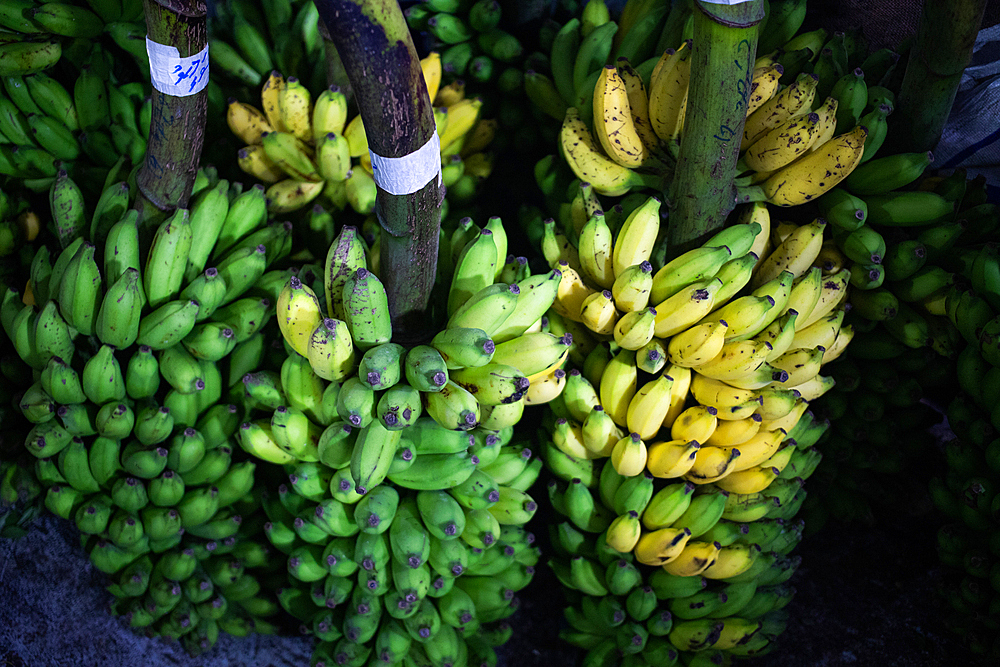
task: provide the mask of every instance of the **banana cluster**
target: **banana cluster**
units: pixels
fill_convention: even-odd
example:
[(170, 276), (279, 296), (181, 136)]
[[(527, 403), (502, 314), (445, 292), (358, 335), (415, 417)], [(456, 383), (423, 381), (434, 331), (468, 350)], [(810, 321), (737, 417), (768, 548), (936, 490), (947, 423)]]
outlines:
[[(0, 95), (0, 173), (18, 179), (27, 189), (37, 192), (47, 191), (60, 170), (67, 170), (91, 190), (100, 191), (106, 182), (118, 180), (143, 161), (151, 119), (151, 102), (147, 95), (149, 85), (142, 82), (116, 83), (111, 75), (111, 54), (95, 43), (89, 50), (77, 76), (70, 87), (45, 72), (20, 74), (12, 73), (2, 76), (3, 91)], [(110, 170), (117, 175), (108, 176)]]
[[(811, 404), (835, 384), (820, 368), (842, 355), (855, 331), (844, 323), (850, 269), (825, 270), (820, 255), (828, 226), (822, 218), (803, 225), (772, 223), (767, 203), (747, 204), (734, 224), (654, 271), (650, 262), (660, 226), (659, 201), (647, 196), (612, 230), (592, 187), (576, 183), (581, 205), (570, 204), (566, 217), (572, 226), (557, 232), (555, 220), (545, 220), (540, 243), (545, 259), (560, 270), (561, 280), (548, 322), (549, 332), (572, 332), (573, 348), (563, 390), (551, 403), (546, 425), (550, 440), (542, 455), (558, 479), (549, 485), (551, 502), (577, 532), (596, 533), (597, 551), (656, 569), (649, 582), (665, 573), (676, 579), (715, 580), (698, 599), (719, 595), (727, 586), (754, 581), (767, 592), (760, 594), (761, 606), (739, 611), (755, 594), (721, 596), (719, 618), (709, 618), (715, 606), (698, 601), (690, 625), (667, 624), (640, 616), (628, 624), (599, 622), (581, 607), (589, 622), (574, 623), (576, 641), (602, 662), (631, 651), (642, 655), (676, 651), (762, 652), (783, 627), (780, 614), (766, 616), (788, 600), (768, 587), (769, 575), (753, 576), (773, 567), (789, 577), (795, 565), (787, 556), (801, 533), (786, 526), (805, 500), (804, 482), (823, 458), (814, 445), (830, 425), (810, 411)], [(591, 596), (606, 596), (613, 570), (568, 548), (571, 563), (594, 576), (560, 573), (562, 582)], [(747, 524), (751, 536), (766, 526), (783, 535), (778, 549), (767, 539), (737, 539), (737, 524)], [(645, 592), (646, 606), (658, 610), (656, 596)], [(676, 595), (685, 599), (703, 586)]]
[[(569, 353), (571, 337), (539, 332), (541, 318), (553, 302), (561, 279), (558, 271), (529, 275), (526, 260), (500, 264), (497, 259), (506, 254), (506, 236), (500, 218), (492, 218), (483, 229), (471, 223), (455, 234), (457, 258), (442, 252), (442, 263), (449, 264), (451, 282), (445, 306), (449, 315), (446, 326), (426, 344), (408, 348), (392, 342), (392, 328), (385, 289), (370, 263), (370, 255), (355, 227), (345, 226), (330, 246), (323, 269), (308, 267), (286, 281), (277, 299), (278, 325), (290, 350), (288, 363), (299, 367), (295, 384), (307, 386), (309, 398), (302, 397), (311, 426), (301, 427), (307, 438), (284, 439), (275, 424), (259, 425), (273, 445), (244, 444), (250, 452), (277, 463), (318, 456), (324, 426), (328, 437), (340, 429), (361, 431), (351, 470), (356, 487), (372, 490), (385, 479), (401, 444), (424, 415), (443, 429), (460, 432), (509, 428), (519, 421), (526, 403), (542, 402), (558, 384), (557, 372)], [(472, 462), (451, 456), (448, 463), (457, 472), (471, 470)], [(419, 459), (407, 459), (404, 463), (419, 466)]]
[[(813, 403), (813, 411), (832, 425), (814, 448), (826, 458), (810, 486), (810, 493), (802, 512), (810, 533), (832, 522), (860, 522), (871, 524), (877, 517), (905, 511), (910, 495), (895, 490), (922, 474), (915, 468), (933, 456), (934, 438), (927, 429), (941, 418), (937, 412), (926, 408), (921, 402), (944, 387), (955, 385), (951, 365), (937, 363), (941, 358), (929, 348), (905, 349), (892, 358), (868, 359), (863, 345), (852, 345), (842, 357), (829, 366), (829, 374), (836, 382), (835, 388)], [(887, 485), (893, 492), (885, 493)]]
[(503, 18), (501, 4), (495, 0), (476, 0), (472, 2), (461, 0), (429, 0), (410, 5), (403, 13), (412, 32), (427, 32), (433, 39), (431, 48), (441, 53), (444, 79), (449, 83), (457, 79), (480, 84), (496, 84), (505, 79), (520, 79), (518, 67), (504, 67), (519, 64), (525, 50), (518, 38), (500, 27)]
[(324, 267), (304, 266), (286, 280), (277, 299), (278, 323), (288, 351), (280, 373), (250, 373), (243, 380), (248, 401), (260, 414), (240, 426), (240, 445), (254, 456), (286, 467), (288, 479), (264, 505), (270, 520), (264, 529), (274, 546), (288, 555), (289, 586), (278, 594), (281, 605), (322, 641), (313, 657), (335, 662), (373, 655), (391, 665), (409, 658), (456, 663), (470, 652), (485, 660), (510, 634), (503, 620), (517, 609), (515, 593), (529, 583), (539, 553), (522, 527), (538, 508), (528, 491), (543, 463), (511, 438), (526, 404), (553, 396), (572, 341), (538, 330), (557, 293), (558, 271), (529, 275), (525, 258), (497, 261), (506, 255), (506, 234), (498, 217), (481, 229), (470, 221), (458, 227), (440, 255), (441, 270), (451, 281), (442, 305), (449, 316), (446, 327), (425, 344), (407, 348), (394, 342), (386, 294), (358, 229), (345, 225), (330, 246)]
[[(314, 101), (308, 89), (295, 77), (286, 78), (272, 70), (261, 91), (262, 111), (248, 104), (230, 100), (227, 113), (229, 128), (247, 145), (238, 152), (238, 164), (243, 171), (268, 184), (267, 194), (269, 210), (282, 213), (300, 209), (320, 197), (332, 208), (342, 210), (348, 206), (361, 215), (370, 215), (374, 210), (376, 189), (364, 126), (360, 114), (349, 120), (346, 95), (336, 87), (328, 87)], [(440, 57), (435, 53), (421, 61), (431, 99), (442, 104), (435, 113), (442, 154), (442, 181), (454, 201), (465, 203), (472, 199), (479, 184), (492, 171), (492, 159), (482, 152), (492, 139), (496, 125), (479, 118), (481, 101), (465, 98), (462, 90), (439, 90), (441, 75)]]
[(141, 21), (144, 11), (143, 4), (140, 0), (77, 2), (37, 2), (33, 0), (11, 0), (0, 7), (0, 27), (5, 31), (0, 44), (0, 75), (24, 75), (41, 72), (54, 66), (63, 54), (64, 43), (71, 50), (73, 39), (92, 40), (101, 36), (105, 31), (114, 32), (113, 23)]
[[(524, 525), (538, 507), (526, 492), (541, 471), (541, 462), (522, 444), (511, 442), (512, 428), (469, 434), (443, 430), (428, 419), (409, 429), (422, 432), (404, 445), (414, 461), (425, 461), (422, 475), (376, 486), (363, 495), (356, 492), (350, 477), (349, 450), (344, 453), (338, 470), (326, 446), (322, 463), (300, 461), (289, 467), (288, 481), (264, 502), (268, 520), (263, 528), (275, 548), (287, 555), (287, 584), (278, 591), (279, 604), (319, 640), (312, 659), (330, 664), (362, 664), (370, 658), (391, 666), (421, 659), (423, 664), (491, 663), (496, 660), (493, 648), (507, 641), (512, 630), (505, 620), (519, 608), (518, 592), (530, 583), (540, 552)], [(468, 458), (471, 450), (479, 463), (469, 472), (458, 475), (445, 462), (445, 457)]]
[(943, 565), (941, 578), (936, 586), (946, 626), (961, 637), (974, 654), (995, 656), (999, 648), (993, 628), (998, 620), (997, 601), (1000, 591), (1000, 526), (997, 518), (1000, 513), (997, 485), (1000, 480), (1000, 441), (987, 413), (993, 406), (985, 406), (977, 399), (983, 391), (994, 391), (996, 386), (988, 386), (971, 394), (967, 392), (969, 360), (959, 360), (958, 380), (962, 387), (947, 406), (946, 413), (954, 437), (944, 444), (944, 457), (934, 457), (939, 474), (930, 480), (930, 496), (944, 518), (937, 531), (937, 552)]
[(308, 89), (321, 89), (327, 87), (326, 51), (333, 48), (324, 37), (325, 31), (313, 0), (265, 0), (257, 3), (244, 0), (232, 0), (215, 6), (209, 23), (209, 53), (214, 75), (217, 71), (227, 90), (241, 85), (255, 89), (265, 80), (271, 71), (276, 70), (308, 82)]
[(242, 191), (242, 185), (199, 175), (190, 209), (179, 209), (157, 225), (141, 226), (127, 182), (109, 184), (94, 209), (86, 205), (80, 187), (63, 171), (51, 185), (50, 203), (55, 252), (41, 245), (32, 258), (26, 290), (7, 288), (2, 298), (0, 321), (18, 357), (33, 371), (15, 405), (32, 426), (23, 440), (50, 511), (77, 524), (94, 566), (113, 577), (117, 613), (128, 615), (131, 625), (178, 638), (195, 654), (212, 647), (219, 630), (245, 634), (252, 628), (267, 632), (266, 618), (280, 611), (276, 601), (268, 598), (250, 568), (268, 568), (268, 550), (256, 536), (254, 488), (256, 462), (242, 459), (234, 441), (242, 419), (243, 391), (232, 393), (247, 373), (267, 368), (270, 344), (275, 300), (287, 274), (267, 269), (291, 251), (290, 224), (267, 222), (263, 187)]

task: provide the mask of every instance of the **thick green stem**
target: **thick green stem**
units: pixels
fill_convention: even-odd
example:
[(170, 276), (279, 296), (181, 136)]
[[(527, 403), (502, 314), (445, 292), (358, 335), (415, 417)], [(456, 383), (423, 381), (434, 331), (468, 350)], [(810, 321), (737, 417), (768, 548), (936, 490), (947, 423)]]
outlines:
[[(412, 154), (431, 140), (436, 131), (432, 108), (415, 47), (397, 0), (316, 0), (317, 7), (346, 70), (365, 128), (371, 151), (381, 157), (398, 158)], [(376, 203), (376, 213), (382, 229), (380, 261), (380, 275), (387, 290), (395, 338), (401, 342), (423, 339), (432, 326), (427, 311), (435, 276), (443, 192), (436, 178), (432, 179), (415, 193), (396, 195), (379, 187)]]
[[(137, 206), (143, 219), (153, 220), (175, 209), (187, 206), (203, 147), (207, 109), (207, 89), (192, 95), (178, 96), (163, 93), (154, 88), (152, 92), (152, 121), (145, 160), (136, 178), (139, 191)], [(207, 43), (206, 5), (204, 0), (144, 0), (148, 38), (157, 43), (176, 47), (181, 58), (193, 56), (203, 50)]]
[(669, 196), (671, 207), (668, 232), (669, 256), (690, 246), (722, 225), (735, 203), (734, 177), (744, 123), (758, 36), (756, 25), (764, 16), (763, 0), (756, 0), (736, 5), (711, 4), (696, 0), (694, 11), (694, 30), (691, 72), (686, 115), (678, 161)]
[(932, 150), (938, 142), (951, 110), (962, 74), (971, 59), (975, 40), (981, 25), (987, 0), (924, 0), (916, 37), (911, 49), (895, 111), (890, 125), (890, 146), (898, 152), (920, 152)]

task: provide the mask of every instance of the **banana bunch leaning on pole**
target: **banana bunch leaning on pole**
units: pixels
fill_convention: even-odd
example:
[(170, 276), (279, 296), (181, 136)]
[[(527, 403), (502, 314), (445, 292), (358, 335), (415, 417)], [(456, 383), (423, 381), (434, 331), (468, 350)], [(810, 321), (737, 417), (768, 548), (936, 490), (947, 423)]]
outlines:
[(35, 461), (35, 474), (45, 490), (45, 505), (51, 512), (76, 523), (93, 564), (112, 578), (116, 612), (147, 632), (180, 638), (189, 652), (198, 653), (211, 647), (219, 630), (240, 634), (274, 629), (265, 619), (281, 610), (254, 573), (265, 575), (270, 562), (252, 518), (260, 503), (253, 496), (256, 463), (243, 455), (235, 440), (246, 407), (243, 377), (251, 372), (265, 373), (275, 361), (271, 341), (279, 342), (273, 307), (288, 273), (272, 267), (292, 249), (289, 223), (268, 222), (264, 192), (199, 173), (189, 209), (178, 209), (159, 224), (143, 226), (132, 208), (134, 190), (124, 180), (107, 186), (95, 207), (88, 206), (78, 185), (62, 171), (50, 189), (52, 243), (40, 246), (31, 260), (27, 288), (6, 288), (0, 303), (0, 322), (17, 355), (33, 372), (19, 383), (17, 405), (32, 426), (22, 442)]
[[(227, 115), (228, 127), (247, 145), (238, 151), (238, 165), (243, 171), (268, 184), (269, 211), (285, 213), (302, 208), (318, 198), (328, 207), (343, 210), (349, 205), (357, 214), (368, 215), (374, 211), (376, 189), (364, 126), (360, 114), (348, 120), (348, 102), (343, 92), (333, 85), (314, 98), (300, 80), (272, 71), (261, 90), (262, 109), (230, 99)], [(466, 203), (474, 197), (477, 185), (492, 171), (492, 157), (482, 152), (492, 139), (495, 128), (479, 117), (481, 101), (459, 97), (435, 111), (442, 156), (442, 181), (454, 202)], [(441, 69), (439, 55), (433, 54), (421, 61), (431, 100), (438, 98)]]
[[(26, 188), (35, 192), (47, 192), (60, 169), (66, 170), (89, 191), (98, 195), (109, 182), (124, 179), (132, 169), (140, 164), (145, 153), (152, 112), (148, 83), (118, 81), (112, 71), (112, 55), (97, 43), (87, 49), (76, 78), (68, 85), (44, 72), (0, 76), (3, 86), (0, 96), (0, 174), (15, 178)], [(96, 203), (95, 196), (87, 201), (92, 205)]]
[(386, 294), (357, 228), (345, 225), (331, 244), (323, 267), (304, 265), (285, 282), (277, 299), (278, 321), (288, 353), (279, 373), (251, 373), (244, 377), (245, 392), (256, 413), (238, 429), (241, 447), (256, 457), (285, 467), (288, 480), (265, 496), (266, 535), (287, 557), (288, 583), (278, 593), (280, 604), (320, 640), (312, 661), (327, 664), (365, 664), (370, 658), (391, 666), (412, 660), (420, 664), (493, 664), (493, 647), (505, 642), (513, 631), (505, 620), (519, 607), (516, 593), (530, 582), (539, 553), (525, 527), (538, 507), (528, 492), (543, 463), (512, 436), (537, 378), (541, 386), (566, 358), (571, 340), (539, 331), (542, 317), (555, 298), (560, 273), (529, 274), (525, 258), (497, 261), (506, 255), (506, 236), (499, 218), (493, 218), (462, 245), (455, 259), (442, 252), (452, 277), (441, 307), (448, 313), (447, 326), (425, 343), (408, 348), (394, 342)]
[(791, 521), (805, 500), (804, 482), (822, 459), (814, 445), (829, 425), (809, 408), (834, 385), (820, 369), (844, 353), (855, 332), (843, 324), (850, 271), (845, 267), (824, 276), (820, 256), (828, 225), (821, 218), (775, 235), (767, 203), (743, 205), (733, 222), (703, 244), (654, 269), (650, 261), (660, 225), (660, 201), (648, 196), (612, 231), (592, 190), (585, 196), (585, 220), (573, 244), (546, 219), (541, 246), (546, 259), (562, 276), (546, 328), (553, 334), (572, 333), (571, 368), (560, 380), (563, 389), (551, 399), (543, 457), (555, 478), (548, 486), (554, 509), (568, 518), (552, 535), (562, 555), (552, 565), (575, 606), (567, 614), (566, 638), (589, 651), (587, 664), (618, 664), (623, 655), (640, 655), (646, 664), (668, 663), (679, 653), (693, 652), (719, 659), (764, 652), (785, 625), (779, 610), (792, 593), (784, 583), (798, 562), (789, 555), (803, 528)]

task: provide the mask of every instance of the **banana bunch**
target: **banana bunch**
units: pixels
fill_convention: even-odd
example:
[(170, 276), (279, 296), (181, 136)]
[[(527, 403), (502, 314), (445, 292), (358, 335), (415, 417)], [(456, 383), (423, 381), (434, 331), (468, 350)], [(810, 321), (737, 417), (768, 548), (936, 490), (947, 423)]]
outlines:
[(447, 84), (459, 79), (474, 85), (495, 83), (520, 73), (519, 65), (525, 50), (518, 38), (500, 27), (503, 19), (501, 4), (495, 0), (429, 0), (409, 5), (403, 14), (411, 31), (430, 34), (429, 48), (441, 53), (443, 76)]
[(5, 337), (31, 373), (19, 375), (17, 407), (32, 426), (23, 439), (50, 511), (77, 524), (95, 567), (117, 579), (117, 612), (129, 616), (131, 624), (157, 634), (180, 637), (190, 652), (210, 649), (220, 629), (234, 633), (269, 627), (263, 619), (281, 610), (249, 570), (270, 563), (252, 519), (256, 462), (244, 458), (235, 440), (247, 406), (244, 377), (277, 366), (272, 340), (278, 342), (273, 305), (288, 275), (282, 269), (267, 270), (291, 251), (291, 225), (267, 222), (265, 190), (198, 174), (190, 209), (179, 209), (157, 225), (140, 225), (127, 181), (109, 184), (94, 207), (88, 206), (78, 185), (64, 171), (55, 178), (49, 194), (54, 243), (38, 247), (31, 261), (27, 289), (6, 288), (0, 308)]
[[(545, 259), (562, 274), (547, 326), (551, 333), (571, 332), (573, 339), (563, 390), (550, 402), (544, 458), (557, 479), (549, 485), (551, 503), (578, 532), (598, 534), (596, 551), (661, 569), (676, 578), (738, 579), (756, 567), (795, 568), (765, 540), (735, 544), (737, 531), (723, 521), (748, 524), (752, 536), (772, 519), (791, 520), (806, 498), (803, 483), (823, 458), (814, 445), (830, 425), (810, 408), (835, 382), (820, 370), (845, 352), (855, 328), (844, 324), (850, 269), (824, 270), (821, 255), (828, 225), (821, 218), (804, 225), (772, 223), (768, 205), (760, 201), (741, 208), (737, 220), (704, 243), (653, 270), (651, 260), (660, 225), (660, 201), (648, 196), (612, 228), (591, 186), (576, 183), (582, 204), (570, 203), (567, 234), (556, 231), (556, 221), (546, 219), (540, 243)], [(714, 644), (718, 620), (701, 622), (702, 644), (663, 627), (656, 641), (644, 615), (625, 625), (597, 622), (594, 612), (580, 609), (589, 622), (575, 624), (576, 640), (601, 664), (615, 664), (622, 653), (644, 653), (651, 643), (654, 657), (662, 651), (764, 651), (783, 626), (774, 596), (751, 617), (738, 609), (755, 594), (733, 599), (718, 616), (737, 619), (721, 633), (726, 639)], [(584, 574), (555, 570), (563, 583), (593, 596), (606, 596), (611, 570), (568, 549), (570, 561), (605, 583), (588, 589)], [(687, 598), (704, 586), (686, 592), (662, 594), (662, 598)], [(787, 533), (783, 548), (792, 549), (797, 538)], [(656, 597), (645, 593), (647, 607), (657, 609)], [(720, 587), (707, 588), (718, 598)]]
[(21, 76), (44, 71), (54, 66), (63, 54), (64, 45), (71, 52), (74, 48), (72, 40), (92, 40), (101, 36), (111, 23), (122, 21), (141, 21), (143, 16), (143, 3), (139, 0), (91, 2), (68, 1), (46, 3), (33, 0), (11, 0), (0, 6), (0, 28), (4, 30), (0, 45), (0, 76), (12, 75)]
[[(269, 211), (282, 213), (298, 210), (320, 198), (327, 208), (342, 210), (349, 205), (355, 212), (367, 216), (374, 211), (376, 189), (364, 126), (360, 114), (348, 120), (348, 101), (343, 92), (335, 87), (326, 88), (314, 101), (306, 86), (296, 77), (285, 78), (275, 70), (271, 72), (261, 91), (262, 111), (249, 104), (230, 99), (227, 114), (228, 127), (247, 145), (238, 151), (238, 165), (243, 171), (268, 184), (267, 194)], [(492, 171), (492, 159), (482, 152), (492, 139), (496, 127), (479, 117), (481, 101), (462, 97), (462, 92), (453, 92), (451, 97), (436, 114), (442, 153), (442, 181), (454, 200), (464, 203), (472, 199), (479, 182)], [(433, 53), (421, 62), (431, 99), (451, 94), (438, 89), (441, 75), (440, 58)]]
[[(362, 664), (370, 659), (392, 666), (420, 660), (420, 664), (490, 664), (497, 659), (493, 650), (511, 637), (511, 627), (505, 620), (519, 608), (518, 592), (530, 583), (541, 552), (524, 526), (537, 508), (526, 491), (541, 470), (541, 462), (521, 443), (511, 442), (512, 428), (472, 436), (444, 430), (432, 422), (411, 429), (423, 431), (419, 441), (408, 443), (392, 468), (422, 467), (422, 473), (394, 483), (383, 483), (361, 494), (356, 491), (350, 473), (350, 447), (321, 445), (324, 458), (319, 462), (300, 461), (287, 465), (288, 481), (264, 498), (267, 520), (264, 529), (273, 546), (286, 555), (287, 579), (277, 594), (280, 605), (301, 623), (301, 630), (319, 639), (311, 659), (328, 664)], [(481, 457), (470, 476), (456, 475), (446, 458), (469, 458), (474, 449)], [(343, 452), (339, 463), (333, 459), (333, 449)]]
[[(473, 224), (453, 234), (454, 260), (443, 251), (441, 261), (449, 270), (450, 285), (443, 306), (448, 314), (447, 325), (426, 344), (408, 348), (394, 342), (385, 289), (378, 277), (374, 259), (355, 227), (345, 226), (331, 244), (323, 267), (306, 266), (283, 284), (277, 299), (278, 324), (289, 350), (281, 385), (272, 400), (297, 396), (293, 403), (302, 413), (294, 421), (308, 438), (282, 438), (275, 424), (257, 424), (273, 437), (258, 437), (266, 446), (256, 444), (257, 429), (245, 432), (244, 448), (276, 464), (318, 457), (322, 434), (360, 429), (359, 451), (351, 467), (357, 487), (371, 490), (392, 474), (388, 470), (403, 442), (427, 426), (463, 433), (509, 428), (519, 421), (526, 404), (541, 402), (559, 386), (559, 369), (569, 354), (572, 336), (557, 336), (540, 331), (542, 317), (554, 301), (561, 277), (558, 271), (530, 274), (525, 260), (496, 261), (506, 254), (506, 234), (499, 218), (493, 217), (483, 229)], [(470, 473), (472, 462), (450, 457), (449, 464)], [(256, 396), (257, 383), (249, 382), (246, 392)], [(257, 402), (271, 401), (265, 393)]]
[[(887, 116), (891, 114), (902, 68), (895, 68), (901, 56), (888, 47), (871, 52), (860, 33), (828, 32), (821, 28), (800, 34), (794, 20), (772, 35), (788, 39), (781, 45), (761, 36), (748, 105), (748, 114), (741, 142), (737, 184), (761, 187), (755, 194), (775, 205), (794, 206), (818, 198), (848, 177), (854, 169), (873, 158), (886, 138)], [(804, 12), (805, 2), (793, 2), (797, 11)], [(846, 227), (857, 227), (861, 222), (846, 220)], [(860, 174), (853, 181), (868, 180), (868, 176)], [(878, 168), (864, 168), (869, 171), (882, 171)], [(770, 32), (765, 23), (764, 33)]]
[(65, 170), (85, 185), (87, 190), (99, 192), (109, 179), (120, 180), (143, 161), (149, 132), (152, 108), (147, 83), (118, 81), (112, 73), (112, 55), (98, 44), (93, 44), (85, 55), (79, 73), (69, 86), (44, 72), (0, 76), (4, 88), (0, 94), (0, 174), (17, 179), (26, 188), (35, 192), (47, 192), (60, 170)]
[(891, 358), (867, 358), (868, 349), (862, 345), (852, 345), (844, 355), (829, 367), (829, 374), (836, 382), (835, 388), (813, 403), (813, 411), (832, 425), (815, 446), (826, 458), (814, 480), (802, 512), (809, 533), (820, 530), (830, 522), (860, 522), (870, 525), (904, 511), (912, 500), (912, 490), (906, 488), (925, 474), (920, 469), (933, 455), (934, 438), (928, 430), (940, 417), (936, 411), (928, 409), (921, 401), (949, 386), (954, 386), (953, 369), (928, 347), (916, 349), (904, 348)]
[(392, 665), (406, 657), (456, 662), (473, 650), (480, 662), (510, 636), (504, 619), (517, 609), (515, 593), (529, 583), (539, 553), (523, 526), (538, 508), (528, 492), (543, 464), (511, 437), (527, 403), (546, 401), (558, 385), (571, 340), (540, 331), (542, 318), (556, 296), (559, 272), (529, 274), (526, 259), (507, 257), (507, 236), (498, 217), (481, 229), (469, 221), (442, 246), (441, 267), (451, 280), (441, 306), (448, 315), (447, 326), (424, 344), (408, 348), (394, 342), (385, 289), (378, 277), (376, 259), (356, 228), (345, 225), (331, 244), (323, 266), (305, 265), (286, 279), (277, 298), (278, 323), (287, 351), (279, 373), (249, 373), (242, 379), (247, 402), (255, 412), (239, 427), (239, 445), (254, 457), (285, 466), (289, 481), (263, 502), (269, 519), (264, 530), (274, 546), (287, 554), (288, 586), (279, 591), (279, 603), (321, 641), (313, 658), (334, 662), (374, 655)]
[(953, 437), (944, 444), (943, 457), (937, 455), (935, 462), (940, 474), (929, 481), (930, 496), (942, 516), (937, 535), (937, 552), (943, 566), (942, 576), (936, 587), (942, 607), (946, 626), (961, 637), (972, 652), (980, 655), (997, 656), (1000, 646), (992, 629), (1000, 618), (997, 613), (1000, 542), (1000, 503), (996, 488), (1000, 480), (1000, 441), (987, 413), (995, 406), (985, 406), (977, 399), (983, 391), (993, 391), (994, 387), (988, 385), (970, 394), (965, 391), (970, 366), (983, 363), (969, 346), (958, 362), (958, 380), (962, 387), (947, 406), (946, 413)]
[(236, 0), (216, 5), (209, 26), (209, 51), (213, 72), (219, 72), (227, 90), (243, 86), (254, 89), (261, 85), (273, 69), (307, 82), (310, 89), (316, 90), (327, 87), (326, 51), (334, 48), (324, 36), (325, 30), (313, 0), (265, 0), (259, 3)]

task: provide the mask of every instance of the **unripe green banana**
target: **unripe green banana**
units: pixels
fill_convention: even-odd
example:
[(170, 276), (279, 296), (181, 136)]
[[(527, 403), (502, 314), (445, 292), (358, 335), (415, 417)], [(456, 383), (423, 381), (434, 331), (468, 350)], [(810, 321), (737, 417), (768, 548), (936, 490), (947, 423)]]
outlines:
[(478, 425), (481, 417), (480, 405), (474, 395), (450, 379), (442, 390), (425, 396), (427, 414), (444, 428), (454, 430), (470, 430)]
[(121, 349), (127, 348), (137, 340), (141, 319), (141, 311), (144, 300), (139, 270), (129, 267), (110, 286), (105, 294), (96, 317), (94, 332), (102, 343)]
[(190, 223), (190, 213), (188, 209), (179, 209), (158, 227), (148, 254), (143, 272), (143, 288), (151, 308), (156, 308), (177, 297), (182, 287), (189, 254), (192, 246), (193, 232)]
[(111, 401), (122, 401), (125, 397), (125, 382), (117, 359), (114, 353), (114, 348), (108, 345), (102, 345), (94, 356), (89, 359), (84, 366), (82, 377), (82, 385), (84, 392), (89, 400), (98, 405), (103, 405)]
[(59, 284), (58, 300), (63, 318), (80, 333), (91, 336), (101, 301), (101, 280), (100, 271), (94, 258), (95, 246), (84, 242), (79, 248), (67, 264)]
[(241, 240), (267, 222), (267, 206), (265, 188), (260, 184), (256, 184), (248, 190), (244, 191), (231, 201), (222, 226), (212, 247), (212, 259), (218, 266), (218, 259), (224, 256)]
[(393, 430), (405, 429), (412, 425), (422, 414), (422, 405), (419, 391), (405, 383), (399, 383), (383, 393), (376, 407), (377, 420), (388, 429)]
[(193, 330), (199, 307), (198, 302), (193, 300), (177, 299), (163, 304), (142, 318), (136, 342), (141, 345), (146, 345), (155, 350), (162, 350), (177, 344)]
[(211, 315), (214, 321), (224, 324), (233, 331), (233, 339), (237, 345), (247, 340), (263, 327), (266, 323), (271, 311), (271, 302), (268, 298), (246, 297), (234, 301), (216, 311)]
[(355, 344), (360, 349), (365, 350), (379, 344), (389, 342), (392, 337), (392, 328), (385, 289), (377, 277), (366, 269), (360, 268), (344, 284), (343, 291), (345, 318)]
[(130, 442), (122, 452), (122, 467), (125, 472), (144, 479), (151, 479), (161, 474), (167, 466), (168, 460), (168, 449), (161, 447), (143, 448), (139, 442)]
[(373, 421), (358, 435), (351, 458), (351, 473), (356, 482), (355, 490), (359, 493), (363, 494), (374, 488), (384, 480), (391, 464), (400, 440), (401, 431), (395, 430), (388, 430), (377, 421)]
[[(206, 188), (197, 194), (192, 201), (190, 208), (190, 218), (189, 223), (192, 233), (191, 247), (186, 262), (184, 277), (187, 283), (203, 272), (229, 213), (230, 205), (228, 196), (229, 182), (222, 178), (213, 187)], [(241, 194), (236, 201), (241, 201), (240, 207), (245, 209), (248, 203), (256, 197), (253, 190), (247, 193)]]
[(103, 533), (110, 519), (113, 504), (111, 498), (105, 495), (94, 496), (77, 510), (74, 517), (77, 527), (82, 533), (91, 534)]
[(516, 309), (520, 287), (516, 284), (494, 283), (477, 292), (451, 314), (447, 324), (447, 328), (480, 328), (489, 336), (500, 330)]
[(187, 490), (177, 506), (177, 510), (180, 515), (182, 526), (186, 528), (199, 525), (209, 520), (218, 510), (218, 489), (212, 486)]
[(52, 357), (42, 370), (40, 381), (42, 390), (51, 397), (53, 401), (61, 405), (73, 405), (84, 402), (87, 398), (80, 381), (80, 377), (71, 366), (58, 357)]
[(183, 347), (193, 356), (203, 362), (216, 362), (226, 357), (236, 346), (236, 338), (233, 330), (226, 323), (211, 321), (194, 324), (190, 331), (182, 340)]
[(266, 247), (262, 244), (253, 247), (246, 247), (235, 249), (220, 260), (216, 267), (227, 288), (223, 303), (231, 301), (241, 295), (255, 283), (264, 273), (267, 267), (266, 260)]

